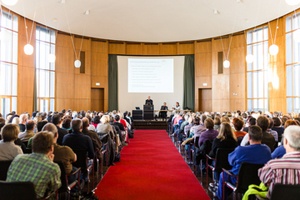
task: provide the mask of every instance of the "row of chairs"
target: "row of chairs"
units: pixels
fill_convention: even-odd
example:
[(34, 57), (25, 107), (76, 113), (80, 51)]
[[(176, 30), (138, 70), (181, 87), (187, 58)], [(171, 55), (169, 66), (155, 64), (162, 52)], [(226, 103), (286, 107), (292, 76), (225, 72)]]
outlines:
[[(209, 175), (211, 171), (213, 181), (217, 182), (216, 181), (215, 173), (221, 174), (221, 172), (226, 173), (230, 176), (234, 176), (237, 181), (236, 186), (230, 183), (225, 181), (222, 183), (223, 191), (227, 188), (231, 189), (233, 192), (233, 199), (237, 200), (242, 198), (242, 195), (248, 190), (248, 186), (252, 184), (260, 185), (260, 180), (258, 176), (258, 169), (264, 166), (259, 164), (242, 163), (239, 172), (238, 176), (233, 175), (229, 170), (232, 168), (228, 162), (228, 154), (235, 150), (231, 148), (221, 148), (217, 150), (216, 157), (214, 158), (210, 157), (207, 153), (205, 159), (201, 159), (199, 164), (196, 163), (196, 153), (195, 149), (199, 148), (197, 145), (197, 138), (193, 148), (191, 148), (187, 151), (180, 145), (181, 141), (176, 140), (176, 138), (173, 138), (173, 141), (178, 148), (180, 153), (185, 156), (187, 163), (193, 165), (194, 175), (199, 175), (203, 181), (202, 166), (205, 161), (206, 169), (206, 187), (208, 187), (209, 179)], [(288, 185), (276, 184), (272, 193), (271, 200), (288, 199), (294, 200), (295, 199), (299, 199), (300, 193), (300, 185)], [(257, 198), (252, 196), (251, 199), (255, 199)], [(225, 199), (225, 196), (222, 198)]]

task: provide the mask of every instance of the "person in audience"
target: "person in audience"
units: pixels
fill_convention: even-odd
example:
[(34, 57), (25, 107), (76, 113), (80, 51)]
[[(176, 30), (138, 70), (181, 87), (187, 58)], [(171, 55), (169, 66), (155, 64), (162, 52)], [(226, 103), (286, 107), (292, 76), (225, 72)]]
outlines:
[[(274, 150), (275, 146), (275, 140), (274, 136), (267, 132), (266, 132), (269, 126), (269, 121), (267, 117), (262, 115), (260, 115), (257, 120), (257, 125), (261, 128), (263, 133), (262, 144), (265, 144), (270, 148), (271, 152)], [(247, 145), (249, 141), (249, 134), (246, 134), (243, 139), (240, 145), (243, 146)]]
[(213, 159), (216, 155), (217, 150), (220, 148), (234, 148), (238, 146), (237, 139), (234, 133), (233, 132), (231, 127), (229, 123), (223, 122), (225, 123), (221, 123), (220, 130), (217, 136), (213, 141), (212, 148), (209, 154), (209, 156), (213, 157)]
[(117, 131), (120, 138), (121, 142), (121, 143), (125, 143), (126, 131), (126, 130), (123, 124), (121, 123), (120, 122), (120, 117), (119, 115), (115, 115), (113, 123), (111, 125), (115, 127), (117, 129), (115, 130), (120, 130), (118, 131)]
[[(218, 134), (216, 138), (213, 141), (211, 151), (209, 152), (209, 156), (213, 158), (217, 157), (216, 156), (217, 150), (220, 148), (233, 149), (237, 147), (238, 146), (237, 139), (229, 123), (223, 122), (225, 123), (221, 123), (220, 129)], [(215, 191), (217, 186), (218, 185), (216, 185), (219, 179), (219, 173), (215, 172), (214, 173), (214, 182), (209, 184), (211, 190)]]
[(93, 114), (91, 113), (87, 113), (86, 116), (88, 118), (89, 122), (88, 130), (90, 130), (96, 132), (96, 130), (93, 124), (92, 123), (92, 118)]
[(273, 117), (272, 120), (273, 118), (274, 126), (273, 124), (272, 130), (276, 131), (278, 135), (278, 141), (281, 141), (282, 135), (284, 131), (284, 127), (282, 126), (281, 125), (281, 121), (279, 117)]
[[(283, 145), (283, 143), (282, 141), (280, 146), (279, 146), (273, 151), (271, 157), (272, 155), (272, 159), (277, 158), (281, 158), (286, 152), (286, 151)], [(293, 125), (299, 126), (297, 122), (295, 120), (289, 119), (291, 120), (287, 120), (285, 123), (284, 128), (285, 129), (290, 126)]]
[(26, 130), (23, 132), (19, 133), (18, 138), (23, 142), (28, 142), (29, 139), (34, 136), (35, 121), (33, 120), (28, 120), (26, 123), (25, 128), (26, 126)]
[(269, 161), (263, 168), (259, 169), (258, 174), (260, 179), (268, 188), (268, 192), (267, 197), (270, 198), (273, 188), (276, 183), (297, 185), (300, 184), (300, 164), (299, 166), (300, 160), (300, 127), (295, 125), (291, 125), (285, 129), (283, 139), (283, 145), (287, 153), (280, 159), (274, 159)]
[[(95, 152), (99, 153), (100, 152), (102, 147), (102, 143), (96, 132), (88, 129), (90, 125), (89, 119), (87, 117), (83, 117), (82, 120), (82, 127), (83, 125), (82, 133), (85, 135), (89, 136), (91, 138), (93, 145), (94, 149), (94, 153)], [(97, 156), (99, 158), (101, 158), (98, 153)]]
[(8, 171), (6, 181), (11, 182), (23, 182), (28, 181), (33, 182), (37, 198), (42, 198), (48, 195), (47, 192), (53, 192), (57, 190), (61, 186), (61, 182), (60, 178), (61, 174), (59, 166), (53, 162), (54, 158), (53, 149), (54, 151), (53, 140), (53, 135), (46, 132), (38, 132), (33, 138), (33, 142), (32, 146), (33, 154), (21, 154), (17, 155), (11, 164)]
[(103, 118), (98, 115), (95, 115), (93, 119), (92, 120), (92, 124), (95, 128), (96, 133), (97, 132), (96, 127), (97, 129), (98, 124), (102, 123), (100, 121), (101, 118)]
[(232, 121), (235, 131), (234, 133), (236, 137), (239, 140), (237, 141), (242, 141), (242, 139), (247, 133), (248, 132), (242, 131), (244, 125), (244, 121), (242, 119), (235, 117)]
[(72, 171), (73, 168), (72, 163), (76, 161), (77, 160), (77, 156), (76, 155), (70, 147), (66, 146), (62, 146), (58, 144), (57, 143), (58, 135), (58, 131), (56, 126), (52, 123), (47, 123), (42, 129), (42, 131), (47, 131), (52, 134), (53, 134), (54, 154), (54, 162), (62, 162), (64, 166), (66, 174), (69, 175)]
[(69, 133), (65, 130), (61, 128), (63, 120), (62, 119), (62, 115), (59, 113), (55, 114), (54, 114), (52, 118), (52, 123), (57, 127), (58, 131), (58, 135), (57, 144), (62, 145), (62, 143), (64, 136), (68, 134)]
[(0, 142), (0, 161), (5, 160), (12, 160), (19, 154), (23, 154), (23, 152), (20, 146), (16, 145), (14, 142), (18, 137), (19, 130), (19, 126), (16, 124), (6, 124), (1, 130), (2, 139)]
[(24, 132), (26, 128), (25, 126), (27, 121), (28, 121), (28, 114), (27, 113), (23, 113), (22, 115), (21, 113), (19, 120), (20, 118), (19, 129), (20, 127), (20, 132)]
[(243, 129), (243, 131), (248, 132), (248, 128), (249, 126), (256, 125), (256, 118), (255, 118), (251, 116), (250, 115), (247, 121), (246, 125)]
[(218, 133), (219, 132), (213, 129), (214, 125), (214, 123), (212, 119), (210, 118), (206, 118), (204, 122), (204, 125), (206, 129), (206, 131), (205, 131), (200, 134), (199, 141), (198, 143), (199, 147), (203, 144), (208, 140), (212, 141), (217, 137)]
[(269, 124), (268, 128), (266, 132), (267, 132), (272, 135), (273, 135), (274, 138), (276, 143), (278, 143), (278, 133), (272, 129), (274, 125), (274, 122), (272, 118), (268, 118), (269, 122)]
[[(228, 159), (229, 163), (232, 167), (233, 168), (229, 171), (235, 175), (238, 175), (239, 169), (242, 163), (245, 162), (255, 164), (264, 164), (268, 162), (271, 158), (271, 153), (270, 148), (266, 145), (261, 143), (263, 136), (262, 129), (258, 126), (254, 125), (249, 127), (249, 133), (248, 131), (250, 145), (246, 146), (239, 146), (232, 152), (228, 155)], [(220, 199), (222, 199), (223, 191), (224, 193), (222, 185), (223, 180), (230, 182), (234, 185), (235, 185), (237, 181), (235, 177), (229, 176), (226, 173), (222, 172), (220, 176), (217, 193), (215, 195)], [(224, 196), (228, 196), (227, 191)]]
[(72, 131), (71, 125), (72, 117), (68, 115), (64, 116), (62, 124), (62, 127), (61, 128), (65, 130), (69, 133), (73, 132)]
[(219, 116), (215, 116), (214, 121), (214, 130), (215, 130), (219, 131), (220, 129), (221, 124), (221, 120)]
[[(77, 151), (75, 150), (82, 150), (86, 151), (89, 158), (92, 159), (94, 158), (94, 149), (92, 141), (90, 137), (82, 133), (83, 125), (82, 120), (78, 118), (72, 120), (71, 124), (73, 132), (65, 135), (63, 138), (62, 144), (68, 146), (75, 152)], [(88, 179), (88, 175), (86, 171), (84, 172), (82, 172), (82, 176), (85, 181), (89, 180)]]

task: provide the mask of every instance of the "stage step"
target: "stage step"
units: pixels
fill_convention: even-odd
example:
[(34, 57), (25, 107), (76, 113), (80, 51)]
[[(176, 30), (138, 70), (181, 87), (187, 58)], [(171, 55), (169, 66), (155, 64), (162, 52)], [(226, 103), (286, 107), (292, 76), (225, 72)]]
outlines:
[(167, 130), (168, 124), (167, 126), (167, 121), (163, 121), (149, 120), (134, 120), (133, 123), (135, 129), (154, 129)]

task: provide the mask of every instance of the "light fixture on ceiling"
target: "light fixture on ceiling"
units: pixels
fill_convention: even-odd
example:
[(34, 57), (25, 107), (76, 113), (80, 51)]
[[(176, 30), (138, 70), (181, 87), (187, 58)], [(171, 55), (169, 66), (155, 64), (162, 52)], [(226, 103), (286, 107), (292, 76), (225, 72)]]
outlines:
[[(26, 21), (27, 21), (25, 17), (24, 18), (25, 27), (26, 33), (26, 37), (27, 43), (24, 47), (24, 53), (27, 55), (32, 55), (34, 50), (34, 47), (30, 44), (31, 42), (31, 40), (33, 32), (34, 20), (32, 23), (31, 32), (29, 38), (28, 35), (28, 29)], [(34, 17), (35, 19), (35, 14)]]
[(8, 6), (15, 6), (13, 5), (17, 4), (18, 0), (1, 0), (3, 4), (4, 4)]
[(65, 0), (61, 0), (57, 3), (65, 4), (66, 1)]
[(81, 61), (77, 59), (77, 60), (74, 61), (74, 64), (75, 68), (80, 68), (81, 66)]
[(250, 64), (251, 62), (252, 64), (254, 60), (254, 56), (252, 54), (248, 54), (246, 57), (246, 62)]
[(34, 50), (34, 49), (32, 45), (28, 43), (28, 45), (27, 43), (24, 47), (24, 53), (27, 55), (32, 55)]
[(277, 55), (279, 51), (279, 47), (276, 45), (276, 41), (277, 31), (279, 27), (278, 26), (278, 19), (277, 17), (276, 28), (274, 36), (274, 39), (272, 36), (272, 32), (271, 27), (269, 22), (268, 24), (270, 32), (270, 33), (272, 44), (269, 48), (269, 54), (273, 56), (276, 56)]
[(232, 34), (231, 37), (229, 35), (229, 44), (227, 54), (225, 54), (224, 46), (222, 36), (221, 39), (222, 47), (224, 58), (225, 56), (225, 60), (223, 62), (223, 67), (225, 68), (229, 68), (230, 66), (229, 56), (231, 43), (232, 41)]
[(215, 10), (214, 8), (213, 13), (216, 15), (220, 14), (220, 10), (219, 12), (216, 8)]
[(274, 55), (273, 56), (277, 55), (279, 51), (279, 47), (275, 44), (273, 44), (269, 47), (269, 51), (270, 55)]
[(84, 13), (84, 15), (89, 15), (90, 14), (90, 10), (86, 10)]
[(224, 60), (223, 63), (223, 67), (225, 68), (229, 68), (230, 66), (230, 61), (228, 60)]
[(300, 3), (300, 0), (285, 0), (285, 1), (288, 5), (292, 6), (296, 5)]

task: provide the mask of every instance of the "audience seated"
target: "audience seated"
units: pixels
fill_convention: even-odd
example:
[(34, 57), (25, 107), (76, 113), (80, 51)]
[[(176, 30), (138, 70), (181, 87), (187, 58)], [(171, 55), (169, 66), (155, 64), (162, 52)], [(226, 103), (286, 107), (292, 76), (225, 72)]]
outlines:
[(32, 154), (20, 154), (16, 156), (11, 165), (8, 171), (7, 177), (6, 181), (11, 182), (19, 181), (22, 182), (29, 181), (33, 183), (35, 187), (35, 191), (38, 198), (42, 198), (48, 195), (47, 193), (55, 191), (61, 186), (60, 175), (60, 169), (58, 165), (53, 162), (54, 158), (54, 154), (53, 153), (54, 149), (53, 144), (53, 135), (46, 132), (38, 132), (33, 138), (32, 148), (33, 152)]
[[(260, 115), (257, 120), (257, 125), (262, 129), (263, 135), (261, 143), (264, 144), (265, 144), (270, 148), (271, 152), (274, 150), (275, 146), (275, 140), (274, 136), (267, 132), (268, 126), (269, 128), (269, 121), (267, 117), (266, 116)], [(249, 134), (246, 134), (243, 139), (241, 143), (241, 146), (244, 146), (248, 144), (249, 140)]]
[(26, 128), (25, 126), (28, 119), (28, 114), (26, 113), (24, 113), (20, 115), (19, 120), (20, 118), (19, 124), (20, 132), (24, 132)]
[(58, 134), (57, 127), (52, 123), (47, 123), (42, 129), (42, 131), (47, 131), (53, 135), (54, 153), (53, 151), (54, 157), (54, 162), (59, 163), (57, 162), (62, 162), (65, 169), (66, 174), (69, 175), (73, 170), (72, 171), (73, 168), (72, 163), (76, 161), (77, 160), (77, 156), (69, 146), (62, 146), (58, 144), (57, 145)]
[(19, 131), (19, 126), (16, 124), (6, 124), (1, 130), (2, 139), (0, 142), (0, 161), (7, 160), (12, 160), (19, 154), (23, 154), (23, 152), (20, 146), (17, 145), (13, 142), (17, 139)]
[(236, 117), (236, 118), (233, 119), (232, 123), (234, 127), (235, 131), (234, 133), (237, 139), (238, 138), (242, 138), (248, 133), (244, 131), (242, 131), (244, 125), (244, 121), (241, 119)]
[(225, 123), (221, 123), (220, 130), (216, 138), (214, 139), (212, 144), (212, 148), (209, 154), (209, 156), (214, 158), (218, 149), (221, 148), (234, 148), (238, 146), (236, 137), (232, 130), (232, 129), (229, 123), (223, 122)]
[[(237, 175), (239, 171), (240, 165), (244, 162), (255, 164), (264, 164), (270, 160), (271, 158), (271, 152), (269, 147), (264, 144), (261, 143), (263, 136), (262, 129), (258, 126), (249, 126), (249, 133), (248, 131), (250, 145), (246, 146), (238, 146), (233, 152), (228, 155), (228, 159), (229, 163), (232, 167), (230, 171), (232, 174)], [(224, 196), (228, 196), (227, 192), (223, 191), (222, 184), (223, 180), (225, 180), (232, 183), (232, 184), (236, 184), (236, 178), (234, 177), (229, 176), (225, 173), (222, 172), (220, 176), (219, 182), (218, 189), (216, 194), (219, 199), (222, 199), (223, 193), (224, 192), (226, 192)]]
[(217, 137), (218, 133), (219, 132), (213, 129), (214, 125), (214, 123), (212, 119), (211, 118), (207, 118), (204, 122), (204, 125), (207, 130), (201, 133), (200, 136), (198, 144), (199, 142), (199, 147), (203, 144), (208, 140), (212, 141)]
[(300, 184), (300, 164), (299, 166), (300, 160), (300, 127), (296, 125), (291, 125), (285, 129), (284, 134), (283, 141), (283, 145), (287, 153), (280, 159), (275, 159), (271, 160), (262, 168), (258, 172), (260, 179), (268, 188), (268, 192), (267, 197), (270, 198), (273, 188), (276, 183), (287, 184)]
[(29, 139), (34, 136), (35, 121), (33, 120), (28, 120), (26, 123), (25, 127), (25, 131), (18, 134), (18, 138), (23, 142), (28, 142)]
[(62, 114), (56, 113), (58, 114), (54, 114), (52, 118), (52, 123), (57, 127), (58, 131), (58, 137), (57, 144), (62, 145), (62, 143), (64, 136), (68, 134), (68, 131), (65, 130), (61, 128), (62, 122), (63, 122), (62, 117), (63, 114)]
[[(83, 128), (81, 119), (75, 118), (77, 119), (73, 119), (71, 123), (73, 132), (66, 135), (63, 138), (62, 144), (68, 146), (75, 152), (78, 150), (86, 151), (86, 153), (90, 159), (93, 159), (94, 157), (94, 150), (92, 141), (90, 137), (82, 133), (82, 128)], [(85, 180), (87, 180), (88, 176), (86, 171), (82, 173), (83, 177), (81, 177)]]

